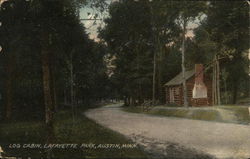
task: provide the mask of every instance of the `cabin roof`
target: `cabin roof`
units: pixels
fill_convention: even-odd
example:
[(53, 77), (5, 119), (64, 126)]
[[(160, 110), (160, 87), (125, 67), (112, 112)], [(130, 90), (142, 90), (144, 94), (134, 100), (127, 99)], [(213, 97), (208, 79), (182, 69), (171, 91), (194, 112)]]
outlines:
[[(182, 72), (179, 73), (179, 74), (165, 84), (163, 85), (166, 86), (178, 85), (182, 84), (183, 81), (182, 76)], [(193, 69), (191, 70), (189, 70), (185, 72), (185, 76), (186, 80), (187, 80), (192, 77), (195, 73), (195, 70)]]

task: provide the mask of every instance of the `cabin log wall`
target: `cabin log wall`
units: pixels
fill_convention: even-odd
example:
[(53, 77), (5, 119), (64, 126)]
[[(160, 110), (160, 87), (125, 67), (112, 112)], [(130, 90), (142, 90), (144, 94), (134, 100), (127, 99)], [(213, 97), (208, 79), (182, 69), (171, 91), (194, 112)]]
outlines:
[[(207, 88), (207, 98), (200, 98), (196, 99), (192, 98), (192, 92), (194, 85), (195, 81), (195, 77), (193, 76), (189, 79), (186, 81), (187, 91), (188, 100), (189, 106), (212, 106), (212, 82), (210, 78), (205, 75), (204, 76), (204, 82)], [(166, 89), (166, 102), (167, 104), (171, 104), (170, 101), (170, 88), (175, 88), (176, 90), (174, 94), (174, 104), (181, 105), (183, 105), (183, 88), (182, 84), (178, 85), (172, 86), (167, 86)], [(179, 90), (179, 95), (178, 93), (177, 90)]]

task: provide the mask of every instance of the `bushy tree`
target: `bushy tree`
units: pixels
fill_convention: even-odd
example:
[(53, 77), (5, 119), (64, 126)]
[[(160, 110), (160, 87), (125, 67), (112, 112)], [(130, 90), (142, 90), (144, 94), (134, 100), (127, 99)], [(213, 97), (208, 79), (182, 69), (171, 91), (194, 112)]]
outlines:
[[(1, 80), (1, 94), (3, 94), (4, 104), (2, 106), (4, 113), (0, 113), (8, 117), (17, 118), (17, 114), (21, 118), (35, 118), (39, 119), (44, 118), (44, 105), (48, 104), (50, 113), (53, 114), (64, 103), (71, 104), (71, 94), (74, 95), (75, 105), (84, 103), (88, 104), (105, 95), (98, 93), (103, 86), (94, 83), (100, 81), (106, 81), (101, 79), (105, 78), (105, 66), (102, 58), (106, 54), (105, 45), (99, 44), (89, 39), (84, 27), (80, 22), (77, 9), (77, 5), (81, 3), (77, 1), (69, 1), (65, 0), (61, 1), (56, 0), (52, 1), (47, 0), (45, 1), (35, 0), (31, 1), (13, 0), (9, 0), (2, 4), (0, 14), (2, 24), (1, 29), (1, 45), (3, 49), (1, 53), (1, 60), (5, 61), (1, 65), (1, 72), (5, 77)], [(45, 99), (45, 90), (49, 91), (47, 95), (47, 103)], [(71, 93), (71, 88), (73, 88), (73, 92)], [(46, 78), (44, 73), (47, 73)]]

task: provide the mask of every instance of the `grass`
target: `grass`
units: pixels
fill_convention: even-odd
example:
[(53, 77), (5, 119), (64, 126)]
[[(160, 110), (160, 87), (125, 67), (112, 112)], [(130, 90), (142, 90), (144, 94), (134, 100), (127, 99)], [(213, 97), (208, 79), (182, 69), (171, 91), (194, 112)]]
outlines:
[(222, 117), (220, 116), (219, 112), (218, 112), (215, 110), (197, 110), (193, 112), (191, 118), (192, 119), (202, 120), (211, 121), (223, 121)]
[[(74, 125), (70, 114), (66, 111), (61, 111), (56, 115), (55, 120), (54, 130), (56, 138), (55, 143), (61, 144), (66, 143), (72, 143), (80, 145), (75, 149), (71, 148), (67, 149), (53, 149), (50, 153), (53, 158), (147, 158), (147, 154), (138, 147), (134, 148), (129, 148), (117, 149), (113, 148), (105, 149), (100, 148), (96, 149), (84, 148), (79, 148), (81, 144), (88, 144), (92, 143), (97, 145), (100, 144), (131, 144), (132, 142), (123, 136), (115, 132), (105, 128), (95, 123), (79, 113), (75, 120)], [(1, 130), (0, 135), (0, 144), (6, 153), (11, 156), (27, 158), (27, 157), (38, 158), (46, 158), (48, 152), (44, 149), (39, 148), (35, 149), (13, 148), (9, 148), (9, 146), (15, 144), (19, 144), (23, 147), (23, 144), (30, 144), (34, 143), (39, 144), (45, 144), (46, 140), (45, 133), (46, 135), (44, 123), (40, 122), (12, 122), (8, 123), (1, 123), (0, 126)]]
[(220, 108), (231, 111), (235, 113), (236, 120), (240, 123), (245, 124), (249, 124), (250, 122), (250, 116), (249, 112), (248, 107), (244, 106), (223, 106)]
[(164, 111), (160, 109), (156, 110), (152, 110), (148, 112), (149, 114), (158, 115), (166, 116), (177, 117), (181, 117), (188, 116), (188, 110), (179, 110), (171, 109), (167, 111)]
[(201, 108), (203, 107), (198, 108), (194, 108), (190, 107), (191, 108), (177, 107), (170, 107), (162, 106), (156, 107), (147, 112), (143, 112), (141, 107), (124, 107), (123, 110), (128, 112), (137, 113), (142, 113), (152, 115), (183, 118), (198, 120), (212, 121), (221, 122), (231, 123), (248, 124), (250, 123), (250, 118), (248, 110), (248, 107), (244, 106), (234, 106), (230, 105), (232, 106), (219, 106), (209, 107)]

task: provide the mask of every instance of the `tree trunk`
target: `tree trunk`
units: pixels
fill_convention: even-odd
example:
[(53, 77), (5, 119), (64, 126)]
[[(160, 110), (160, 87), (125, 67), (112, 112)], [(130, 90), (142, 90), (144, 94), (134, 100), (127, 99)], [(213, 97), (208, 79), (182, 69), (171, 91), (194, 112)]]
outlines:
[(68, 103), (67, 100), (66, 88), (64, 88), (64, 104), (67, 104)]
[(49, 143), (53, 141), (54, 140), (53, 123), (53, 104), (52, 99), (53, 101), (52, 95), (53, 91), (51, 89), (51, 79), (50, 74), (51, 76), (50, 69), (50, 65), (49, 60), (50, 62), (49, 53), (49, 45), (48, 41), (49, 39), (49, 35), (47, 32), (43, 32), (41, 36), (42, 36), (42, 48), (41, 52), (42, 62), (43, 82), (44, 95), (45, 113), (45, 120), (47, 131), (47, 142)]
[(213, 90), (212, 94), (213, 98), (213, 105), (221, 105), (220, 89), (220, 73), (219, 60), (218, 56), (215, 56), (213, 64), (213, 82), (212, 86)]
[(217, 100), (219, 106), (220, 104), (221, 106), (220, 92), (220, 73), (219, 62), (219, 58), (217, 55), (216, 66), (216, 79), (217, 93), (217, 98), (218, 102)]
[(54, 87), (53, 87), (54, 101), (54, 108), (57, 113), (58, 110), (58, 106), (57, 99), (56, 86), (55, 79), (55, 75), (53, 78), (53, 83)]
[(155, 91), (156, 77), (156, 54), (154, 51), (154, 57), (153, 61), (154, 59), (153, 64), (153, 87), (152, 90), (153, 88), (152, 93), (152, 103), (154, 106), (155, 102)]
[(124, 106), (127, 106), (127, 97), (125, 96), (123, 100), (124, 102)]
[(154, 56), (153, 59), (153, 74), (152, 81), (153, 79), (152, 84), (152, 105), (156, 104), (155, 103), (155, 89), (156, 85), (155, 87), (156, 81), (156, 56), (155, 45), (156, 41), (155, 37), (155, 33), (154, 29), (155, 25), (155, 21), (153, 9), (151, 5), (150, 6), (151, 19), (152, 31), (152, 41), (153, 47), (152, 51)]
[(158, 47), (159, 53), (158, 68), (158, 101), (159, 99), (160, 103), (163, 103), (164, 98), (163, 95), (163, 90), (162, 75), (162, 71), (163, 55), (163, 51), (161, 43), (159, 37), (158, 38)]
[(226, 78), (223, 78), (224, 88), (224, 92), (225, 104), (228, 104), (228, 94), (227, 85)]
[(70, 91), (71, 101), (72, 115), (73, 123), (75, 119), (73, 118), (75, 118), (74, 107), (75, 102), (74, 101), (74, 86), (73, 71), (73, 52), (71, 52), (70, 57)]
[(13, 93), (12, 91), (13, 87), (12, 89), (13, 81), (13, 76), (14, 64), (14, 60), (13, 62), (14, 58), (10, 55), (12, 54), (10, 52), (7, 56), (8, 59), (7, 68), (6, 67), (7, 71), (6, 88), (6, 113), (5, 117), (7, 121), (8, 120), (11, 118), (12, 112), (12, 105)]
[(138, 105), (141, 105), (143, 102), (143, 96), (142, 85), (140, 83), (139, 88), (139, 93), (140, 91), (138, 98)]
[(53, 92), (51, 93), (52, 99), (53, 111), (55, 111), (56, 113), (57, 109), (57, 104), (56, 91), (55, 76), (55, 66), (53, 65), (54, 57), (53, 53), (51, 53), (50, 57), (53, 57), (51, 58), (50, 59), (50, 64), (49, 62), (50, 70), (50, 90)]
[(218, 92), (217, 85), (217, 66), (216, 62), (217, 60), (215, 56), (214, 70), (214, 87), (215, 87), (214, 91), (215, 95), (214, 93), (215, 99), (215, 105), (218, 105), (218, 94), (217, 90)]
[(132, 99), (132, 106), (136, 106), (135, 98), (133, 96)]
[(185, 42), (186, 26), (186, 21), (184, 18), (183, 23), (183, 27), (182, 42), (182, 69), (183, 85), (183, 94), (184, 106), (187, 107), (188, 107), (187, 92), (186, 82), (185, 71), (186, 70), (185, 67)]
[(233, 93), (233, 102), (232, 100), (233, 104), (236, 104), (237, 100), (238, 88), (238, 84), (237, 79), (235, 82), (234, 80)]
[(214, 59), (213, 66), (213, 70), (212, 77), (213, 75), (212, 86), (212, 93), (213, 105), (216, 105), (217, 104), (216, 97), (216, 83), (215, 85), (216, 81), (215, 71), (216, 73), (215, 68), (216, 70), (215, 66), (216, 68), (215, 61)]

